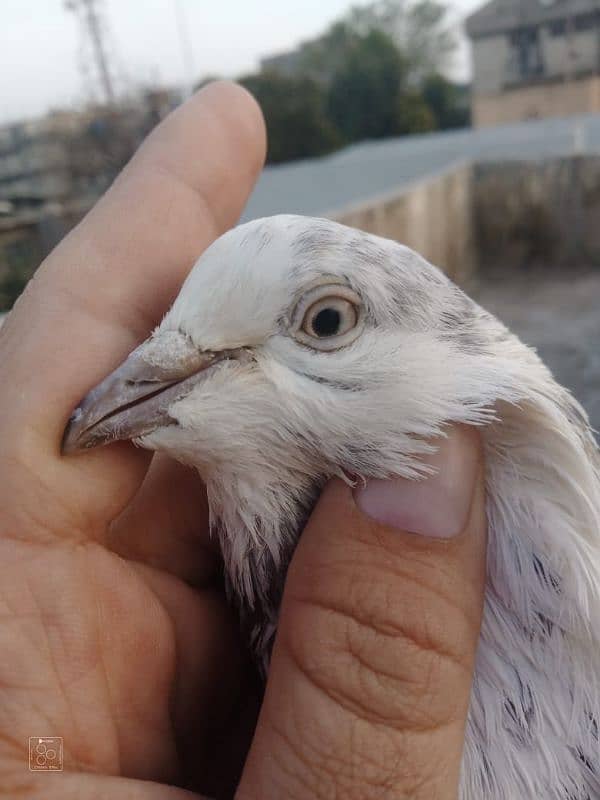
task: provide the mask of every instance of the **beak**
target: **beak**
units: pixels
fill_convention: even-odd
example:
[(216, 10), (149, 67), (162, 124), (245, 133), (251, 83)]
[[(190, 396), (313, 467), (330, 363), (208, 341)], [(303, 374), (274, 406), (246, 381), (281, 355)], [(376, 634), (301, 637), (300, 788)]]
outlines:
[(160, 427), (177, 424), (168, 412), (171, 405), (188, 394), (194, 385), (201, 380), (206, 369), (223, 360), (236, 357), (237, 351), (200, 351), (183, 335), (169, 331), (151, 338), (138, 347), (118, 368), (87, 394), (70, 418), (62, 441), (62, 454), (68, 454), (106, 444), (115, 441), (139, 438)]

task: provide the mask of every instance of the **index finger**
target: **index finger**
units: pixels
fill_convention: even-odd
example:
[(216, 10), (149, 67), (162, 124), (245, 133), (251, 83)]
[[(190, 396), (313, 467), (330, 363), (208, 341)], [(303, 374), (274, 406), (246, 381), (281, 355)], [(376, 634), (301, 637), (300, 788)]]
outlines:
[(58, 461), (60, 440), (69, 413), (86, 391), (111, 369), (152, 329), (169, 305), (194, 261), (213, 239), (237, 221), (263, 163), (265, 147), (264, 123), (259, 108), (247, 92), (234, 84), (218, 83), (205, 88), (163, 121), (150, 136), (102, 200), (46, 260), (11, 313), (0, 334), (0, 362), (3, 368), (2, 394), (0, 398), (0, 437), (3, 443), (3, 458), (36, 471), (50, 495), (57, 481), (63, 497), (66, 482), (77, 507), (82, 494), (100, 493), (104, 511), (118, 510), (139, 483), (147, 464), (147, 455), (126, 446), (109, 448), (77, 458), (77, 476), (69, 460)]

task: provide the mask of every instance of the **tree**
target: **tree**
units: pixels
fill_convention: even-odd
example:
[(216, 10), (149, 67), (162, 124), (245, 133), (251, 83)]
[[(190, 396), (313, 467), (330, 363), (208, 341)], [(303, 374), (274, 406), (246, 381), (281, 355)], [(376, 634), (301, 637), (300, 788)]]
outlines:
[(436, 128), (441, 129), (464, 127), (470, 124), (470, 114), (468, 92), (467, 88), (455, 84), (438, 74), (434, 74), (427, 77), (423, 83), (421, 92), (424, 100), (432, 112)]
[(329, 92), (329, 108), (332, 120), (347, 141), (392, 136), (398, 132), (398, 106), (405, 75), (405, 64), (399, 52), (389, 37), (380, 31), (372, 30), (363, 35), (354, 35), (352, 42), (332, 80)]
[(298, 66), (300, 72), (307, 75), (325, 87), (329, 87), (334, 77), (342, 67), (355, 47), (358, 39), (365, 34), (359, 34), (345, 21), (341, 20), (332, 24), (328, 30), (317, 39), (301, 45)]
[(422, 0), (409, 6), (398, 30), (398, 45), (403, 51), (411, 69), (411, 78), (421, 81), (425, 76), (434, 72), (441, 72), (448, 67), (449, 61), (457, 46), (456, 34), (447, 21), (448, 8), (445, 4), (429, 0)]
[(326, 94), (317, 82), (308, 77), (290, 78), (275, 72), (264, 72), (240, 78), (240, 82), (253, 94), (260, 104), (266, 121), (268, 138), (268, 162), (275, 163), (321, 155), (333, 150), (341, 144), (340, 135), (326, 113)]
[(408, 82), (416, 84), (429, 74), (443, 71), (457, 45), (455, 33), (448, 20), (448, 5), (434, 0), (377, 0), (365, 6), (354, 7), (344, 16), (333, 24), (322, 36), (301, 46), (298, 70), (325, 84), (330, 82), (357, 39), (362, 38), (372, 31), (378, 31), (389, 36), (404, 57)]
[(376, 0), (365, 7), (354, 7), (346, 16), (336, 22), (320, 37), (301, 46), (279, 73), (275, 68), (242, 79), (242, 83), (254, 94), (262, 107), (266, 119), (269, 139), (269, 161), (273, 163), (324, 154), (345, 143), (421, 132), (464, 124), (465, 118), (462, 100), (455, 87), (439, 75), (439, 70), (455, 45), (454, 37), (447, 23), (447, 6), (436, 0)]
[(437, 128), (435, 116), (431, 109), (420, 92), (414, 89), (406, 88), (399, 96), (396, 107), (397, 120), (396, 131), (397, 135), (403, 135), (424, 133), (432, 131)]

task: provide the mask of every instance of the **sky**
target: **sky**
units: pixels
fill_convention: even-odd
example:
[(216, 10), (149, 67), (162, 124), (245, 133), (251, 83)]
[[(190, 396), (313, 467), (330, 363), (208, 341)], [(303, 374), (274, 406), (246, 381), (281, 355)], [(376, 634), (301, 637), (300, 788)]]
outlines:
[[(105, 26), (105, 37), (114, 79), (119, 92), (150, 84), (181, 85), (206, 75), (234, 77), (257, 67), (260, 57), (293, 48), (299, 42), (317, 35), (352, 4), (350, 0), (100, 0)], [(0, 0), (0, 124), (39, 115), (52, 108), (80, 106), (92, 97), (98, 85), (90, 68), (92, 61), (77, 16), (65, 8), (66, 0)], [(453, 17), (458, 23), (472, 10), (482, 4), (482, 0), (455, 0), (450, 3)], [(468, 54), (464, 41), (453, 65), (455, 77), (468, 76)], [(178, 33), (178, 20), (182, 23), (189, 46), (187, 52)]]

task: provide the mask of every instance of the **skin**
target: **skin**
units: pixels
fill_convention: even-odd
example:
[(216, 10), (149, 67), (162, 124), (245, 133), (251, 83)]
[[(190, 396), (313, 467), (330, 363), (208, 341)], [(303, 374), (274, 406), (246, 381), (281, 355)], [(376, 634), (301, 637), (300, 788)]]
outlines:
[[(199, 252), (237, 220), (265, 159), (265, 126), (254, 100), (236, 85), (214, 84), (200, 92), (156, 129), (108, 193), (42, 265), (0, 332), (0, 442), (0, 798), (179, 800), (206, 795), (243, 798), (401, 797), (455, 799), (483, 592), (485, 549), (485, 515), (480, 461), (465, 529), (451, 541), (435, 541), (380, 525), (359, 511), (349, 487), (334, 481), (326, 489), (304, 533), (288, 577), (280, 627), (264, 701), (252, 740), (261, 695), (221, 590), (218, 553), (207, 532), (207, 510), (202, 487), (194, 472), (122, 442), (72, 458), (60, 457), (60, 441), (70, 412), (82, 396), (144, 339), (168, 307)], [(28, 772), (28, 736), (63, 736), (64, 772)], [(479, 457), (478, 437), (459, 431), (459, 446)], [(361, 592), (348, 589), (369, 586), (367, 606)]]

